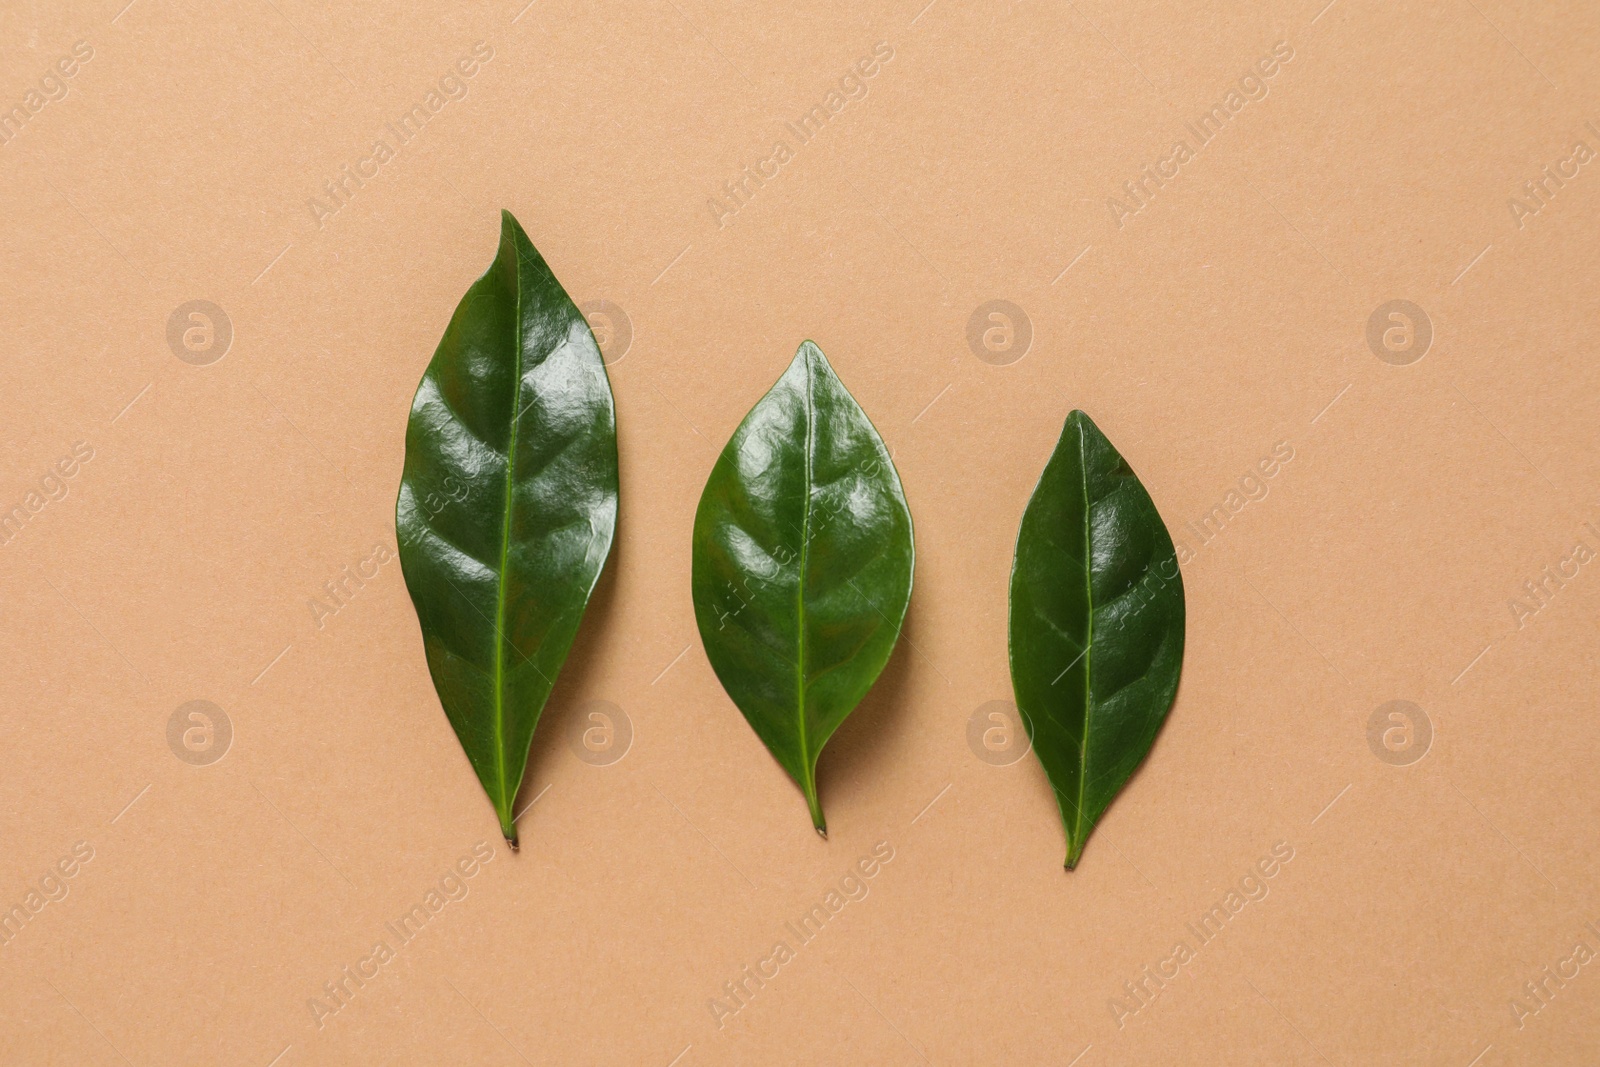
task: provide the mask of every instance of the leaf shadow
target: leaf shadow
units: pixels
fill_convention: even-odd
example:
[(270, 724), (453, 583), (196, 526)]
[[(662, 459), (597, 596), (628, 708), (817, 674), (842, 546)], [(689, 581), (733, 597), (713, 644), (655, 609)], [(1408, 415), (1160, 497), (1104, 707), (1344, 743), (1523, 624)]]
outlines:
[(829, 797), (867, 787), (874, 776), (873, 771), (890, 756), (894, 741), (908, 729), (911, 704), (907, 683), (914, 659), (920, 655), (914, 646), (915, 634), (920, 628), (918, 600), (913, 596), (893, 652), (876, 682), (827, 743), (818, 762), (817, 775), (818, 790), (825, 814), (829, 813)]
[(549, 772), (567, 746), (569, 736), (578, 729), (577, 714), (586, 701), (580, 695), (592, 692), (590, 684), (599, 673), (608, 633), (612, 632), (618, 608), (617, 583), (622, 537), (615, 536), (610, 554), (593, 591), (567, 657), (558, 675), (535, 730), (525, 771), (513, 812), (523, 812), (549, 783)]

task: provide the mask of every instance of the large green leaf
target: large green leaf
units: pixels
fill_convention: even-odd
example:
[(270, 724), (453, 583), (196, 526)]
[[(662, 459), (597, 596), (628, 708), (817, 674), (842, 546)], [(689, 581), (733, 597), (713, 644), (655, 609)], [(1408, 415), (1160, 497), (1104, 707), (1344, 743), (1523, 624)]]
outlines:
[(806, 341), (780, 379), (746, 416), (717, 460), (698, 505), (693, 534), (692, 588), (697, 620), (708, 659), (724, 687), (763, 742), (802, 789), (818, 832), (826, 832), (816, 785), (816, 762), (824, 745), (873, 684), (893, 650), (909, 602), (913, 567), (913, 529), (900, 481), (880, 436), (815, 344)]
[(507, 842), (517, 845), (513, 806), (525, 769), (532, 735), (612, 544), (617, 507), (618, 475), (614, 403), (600, 351), (583, 317), (511, 214), (503, 211), (499, 254), (460, 302), (416, 393), (410, 415), (396, 518), (400, 561), (421, 625), (426, 656), (441, 703), (496, 810)]
[(1073, 410), (1024, 513), (1018, 535), (1010, 591), (1010, 663), (1017, 704), (1058, 800), (1068, 843), (1066, 867), (1072, 870), (1099, 818), (1147, 754), (1174, 701), (1183, 655), (1185, 609), (1182, 582), (1172, 540), (1147, 492), (1121, 455), (1083, 412)]

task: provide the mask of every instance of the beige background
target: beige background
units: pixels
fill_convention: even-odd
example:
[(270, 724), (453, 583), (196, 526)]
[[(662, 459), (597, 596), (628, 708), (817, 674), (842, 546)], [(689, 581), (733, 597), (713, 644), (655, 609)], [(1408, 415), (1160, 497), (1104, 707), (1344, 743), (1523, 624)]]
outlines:
[[(0, 1062), (23, 1064), (995, 1064), (1592, 1064), (1600, 1025), (1600, 963), (1553, 982), (1579, 941), (1600, 952), (1595, 567), (1585, 566), (1519, 620), (1509, 603), (1600, 527), (1600, 376), (1593, 367), (1600, 164), (1589, 163), (1519, 227), (1507, 201), (1582, 141), (1600, 151), (1600, 8), (1523, 0), (1009, 4), (956, 0), (744, 6), (708, 0), (430, 4), (399, 0), (11, 2), (0, 16), (0, 106), (13, 107), (81, 40), (94, 54), (0, 151), (3, 507), (23, 506), (77, 441), (94, 451), (0, 550), (0, 905), (17, 906), (79, 841), (94, 854), (0, 951)], [(624, 308), (632, 344), (614, 365), (624, 491), (617, 549), (532, 748), (520, 854), (513, 857), (435, 699), (398, 565), (388, 563), (318, 628), (309, 602), (341, 571), (389, 544), (408, 400), (454, 304), (494, 254), (498, 208), (513, 209), (574, 297)], [(701, 651), (688, 593), (690, 517), (717, 449), (807, 336), (818, 341), (893, 448), (915, 516), (919, 564), (909, 622), (895, 660), (821, 761), (830, 840), (812, 833), (801, 798), (722, 693)], [(1189, 559), (1187, 669), (1165, 733), (1069, 875), (1055, 808), (1035, 759), (995, 767), (968, 747), (968, 719), (1008, 695), (1004, 601), (1015, 524), (1064, 416), (1086, 408), (1139, 471)], [(1282, 41), (1294, 52), (1216, 138), (1120, 227), (1107, 203)], [(895, 858), (720, 1027), (709, 1004), (880, 841)], [(308, 1007), (481, 840), (495, 857), (333, 1015)], [(1126, 991), (1280, 841), (1294, 858), (1136, 1014)], [(1367, 318), (1394, 298), (1420, 305), (1434, 334), (1421, 361), (1392, 366), (1368, 349)], [(220, 762), (187, 764), (167, 744), (168, 719), (191, 699), (223, 708), (234, 734)], [(999, 298), (1024, 310), (1032, 346), (1005, 366), (978, 359), (966, 338), (973, 310)], [(494, 55), (407, 145), (385, 131), (481, 40)], [(1206, 546), (1184, 534), (1281, 441), (1295, 456)], [(882, 41), (894, 55), (809, 144), (785, 130)], [(191, 299), (218, 304), (235, 336), (218, 355), (168, 345), (168, 316)], [(574, 755), (593, 700), (616, 704), (634, 737), (621, 759), (598, 767)], [(706, 202), (783, 139), (793, 155), (722, 227)], [(383, 137), (396, 154), (319, 224), (307, 202)], [(1411, 744), (1369, 742), (1368, 719), (1391, 699), (1418, 705)]]

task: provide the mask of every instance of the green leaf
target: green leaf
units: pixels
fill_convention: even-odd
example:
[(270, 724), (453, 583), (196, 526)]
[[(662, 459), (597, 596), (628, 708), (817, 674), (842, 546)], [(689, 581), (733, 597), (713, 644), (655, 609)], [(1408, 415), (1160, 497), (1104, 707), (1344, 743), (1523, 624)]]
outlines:
[(699, 502), (693, 533), (692, 589), (698, 626), (709, 661), (724, 687), (769, 751), (802, 788), (817, 831), (827, 836), (814, 774), (821, 749), (874, 683), (893, 650), (909, 603), (913, 566), (913, 531), (901, 484), (882, 439), (815, 344), (807, 340), (776, 384), (751, 410), (720, 454)]
[(1099, 818), (1147, 754), (1172, 705), (1178, 685), (1183, 651), (1185, 607), (1181, 577), (1172, 540), (1147, 492), (1123, 458), (1083, 411), (1073, 411), (1024, 513), (1018, 535), (1010, 592), (1010, 664), (1017, 704), (1058, 800), (1067, 838), (1066, 869), (1074, 868)]
[(511, 214), (503, 211), (498, 256), (459, 304), (414, 397), (407, 429), (405, 462), (396, 511), (399, 556), (421, 626), (426, 656), (441, 703), (496, 810), (507, 842), (517, 847), (513, 810), (535, 728), (610, 550), (617, 511), (618, 469), (613, 398), (600, 352), (584, 318)]

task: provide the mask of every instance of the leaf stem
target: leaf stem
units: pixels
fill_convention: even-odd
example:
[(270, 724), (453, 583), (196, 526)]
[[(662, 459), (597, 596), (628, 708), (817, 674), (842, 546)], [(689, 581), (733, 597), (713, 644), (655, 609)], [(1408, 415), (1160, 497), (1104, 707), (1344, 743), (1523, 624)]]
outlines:
[(826, 824), (815, 782), (814, 770), (807, 775), (807, 781), (802, 785), (804, 791), (815, 829), (823, 839), (827, 838)]

